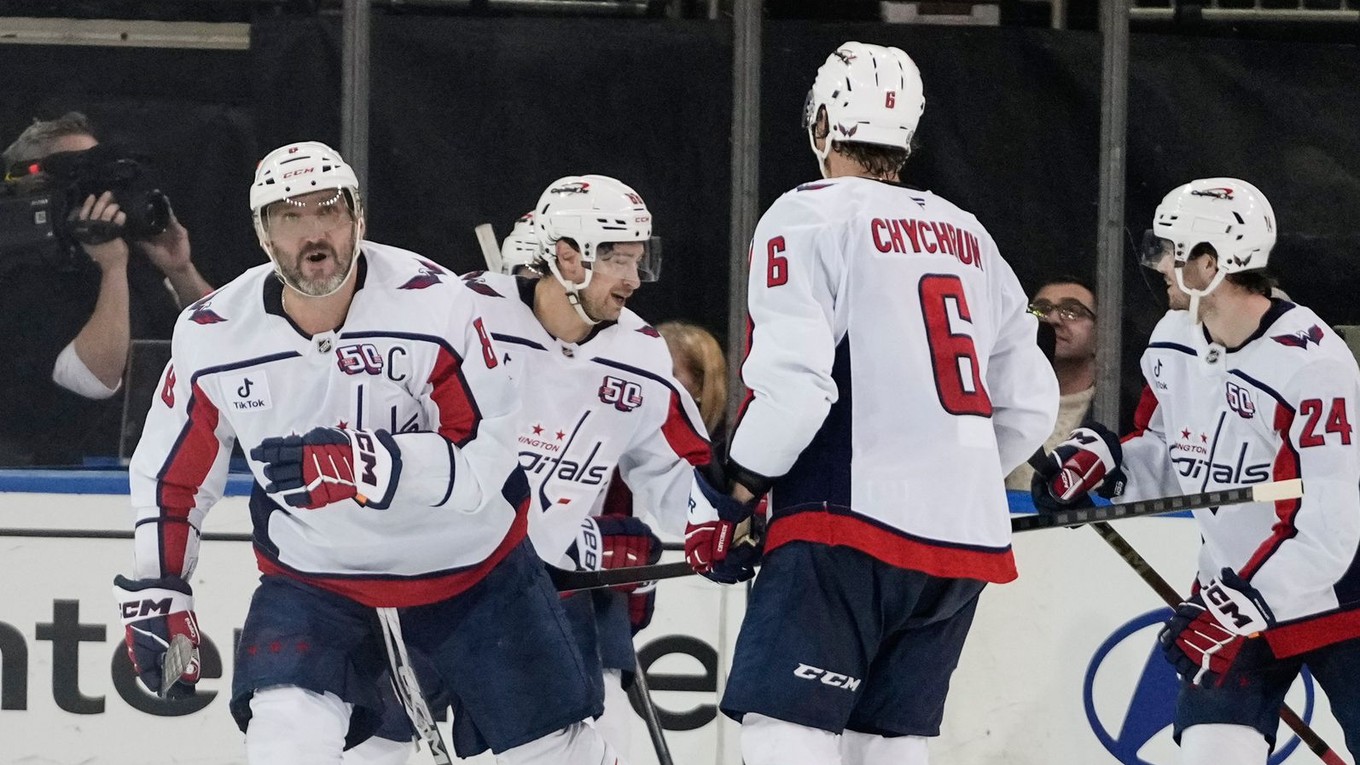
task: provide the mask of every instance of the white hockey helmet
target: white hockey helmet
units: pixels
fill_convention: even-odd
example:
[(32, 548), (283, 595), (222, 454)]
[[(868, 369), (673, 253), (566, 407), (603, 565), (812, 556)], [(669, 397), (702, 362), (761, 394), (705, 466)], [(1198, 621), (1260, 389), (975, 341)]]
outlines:
[[(318, 191), (336, 190), (336, 198), (326, 203), (335, 203), (343, 199), (353, 217), (354, 247), (350, 263), (351, 272), (357, 259), (363, 230), (363, 211), (357, 177), (353, 170), (334, 149), (320, 142), (305, 141), (287, 144), (268, 153), (258, 164), (249, 194), (249, 203), (256, 232), (262, 246), (273, 261), (275, 256), (269, 234), (268, 207), (272, 204)], [(275, 260), (276, 270), (282, 276)]]
[[(813, 151), (823, 164), (831, 149), (832, 142), (856, 142), (908, 149), (924, 109), (925, 102), (920, 71), (910, 57), (902, 49), (850, 41), (840, 46), (818, 70), (814, 83), (806, 98), (803, 119)], [(818, 114), (822, 108), (826, 111), (829, 133), (822, 149), (817, 150), (815, 132)]]
[[(643, 247), (642, 255), (636, 263), (635, 277), (642, 282), (656, 281), (660, 271), (660, 242), (652, 236), (652, 216), (642, 198), (629, 186), (611, 177), (600, 175), (564, 176), (550, 184), (540, 197), (534, 211), (534, 225), (540, 250), (551, 272), (564, 287), (579, 316), (592, 325), (597, 321), (587, 315), (579, 300), (579, 291), (588, 286), (594, 273), (610, 263), (607, 245), (617, 243), (640, 243)], [(556, 254), (556, 242), (569, 239), (579, 252), (586, 269), (584, 280), (577, 284), (562, 277)], [(634, 276), (630, 262), (626, 276)]]
[[(1192, 296), (1202, 297), (1213, 291), (1228, 274), (1265, 268), (1276, 240), (1277, 228), (1272, 207), (1262, 192), (1251, 184), (1238, 179), (1221, 177), (1195, 180), (1178, 187), (1167, 194), (1157, 208), (1154, 219), (1153, 235), (1169, 244), (1175, 267), (1178, 286)], [(1216, 254), (1218, 270), (1210, 284), (1202, 289), (1189, 289), (1184, 285), (1181, 268), (1200, 244), (1211, 246)]]
[(538, 244), (538, 238), (534, 224), (534, 211), (529, 211), (520, 217), (504, 240), (501, 247), (501, 271), (505, 274), (514, 274), (517, 268), (533, 265), (539, 258), (541, 250)]

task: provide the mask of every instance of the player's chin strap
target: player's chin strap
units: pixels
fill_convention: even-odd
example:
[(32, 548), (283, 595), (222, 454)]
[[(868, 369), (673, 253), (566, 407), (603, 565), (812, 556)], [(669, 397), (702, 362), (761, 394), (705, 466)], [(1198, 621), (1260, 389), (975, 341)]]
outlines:
[(831, 139), (828, 127), (828, 132), (824, 139), (823, 149), (818, 149), (816, 142), (817, 138), (815, 134), (817, 123), (814, 121), (808, 128), (808, 133), (809, 143), (812, 151), (818, 160), (819, 171), (824, 179), (829, 178), (830, 174), (827, 164), (827, 159), (831, 150)]
[(272, 242), (269, 238), (261, 216), (257, 213), (255, 217), (255, 227), (259, 241), (274, 268), (274, 275), (285, 285), (292, 288), (300, 294), (309, 297), (324, 298), (339, 292), (347, 284), (357, 265), (358, 259), (361, 253), (361, 217), (356, 218), (352, 225), (354, 245), (349, 266), (344, 278), (340, 280), (335, 288), (321, 295), (313, 295), (302, 290), (299, 285), (292, 283), (284, 274), (278, 263)]
[(1177, 287), (1190, 296), (1189, 311), (1196, 325), (1203, 322), (1199, 312), (1200, 299), (1214, 291), (1225, 279), (1227, 272), (1221, 269), (1217, 270), (1208, 285), (1202, 289), (1193, 289), (1186, 286), (1183, 279), (1183, 264), (1177, 263), (1174, 270)]
[(546, 258), (547, 264), (552, 274), (565, 290), (567, 299), (581, 319), (591, 326), (598, 325), (600, 321), (589, 316), (585, 310), (580, 298), (580, 291), (588, 286), (593, 275), (593, 270), (585, 268), (585, 279), (579, 284), (565, 278), (560, 271), (555, 257)]
[(437, 765), (453, 765), (441, 733), (435, 725), (434, 720), (410, 663), (402, 633), (398, 611), (394, 608), (377, 608), (395, 691), (410, 720), (419, 734), (428, 746)]

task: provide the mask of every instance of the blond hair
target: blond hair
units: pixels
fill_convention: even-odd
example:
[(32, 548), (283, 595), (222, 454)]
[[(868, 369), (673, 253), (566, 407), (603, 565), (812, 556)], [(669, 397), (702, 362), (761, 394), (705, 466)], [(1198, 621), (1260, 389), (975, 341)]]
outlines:
[(685, 369), (698, 385), (699, 391), (697, 402), (701, 417), (709, 433), (713, 434), (724, 419), (727, 395), (726, 362), (722, 349), (713, 335), (698, 325), (680, 321), (669, 321), (659, 324), (655, 327), (665, 340), (672, 356), (674, 367)]

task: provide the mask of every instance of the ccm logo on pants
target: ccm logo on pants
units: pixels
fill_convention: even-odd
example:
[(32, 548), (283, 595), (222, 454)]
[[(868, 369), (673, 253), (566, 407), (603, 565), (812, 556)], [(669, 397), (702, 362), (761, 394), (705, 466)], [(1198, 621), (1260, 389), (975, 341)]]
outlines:
[(802, 679), (819, 680), (823, 684), (852, 691), (856, 690), (862, 681), (843, 674), (832, 672), (806, 664), (800, 663), (793, 673), (797, 677)]

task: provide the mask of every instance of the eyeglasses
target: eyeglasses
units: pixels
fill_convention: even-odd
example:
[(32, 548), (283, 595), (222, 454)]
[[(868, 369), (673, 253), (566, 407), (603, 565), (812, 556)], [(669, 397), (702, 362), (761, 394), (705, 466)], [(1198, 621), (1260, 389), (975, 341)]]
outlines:
[(1075, 299), (1068, 298), (1056, 304), (1042, 299), (1033, 301), (1027, 308), (1030, 313), (1040, 318), (1049, 318), (1052, 314), (1064, 321), (1090, 320), (1094, 321), (1096, 317), (1093, 311)]

